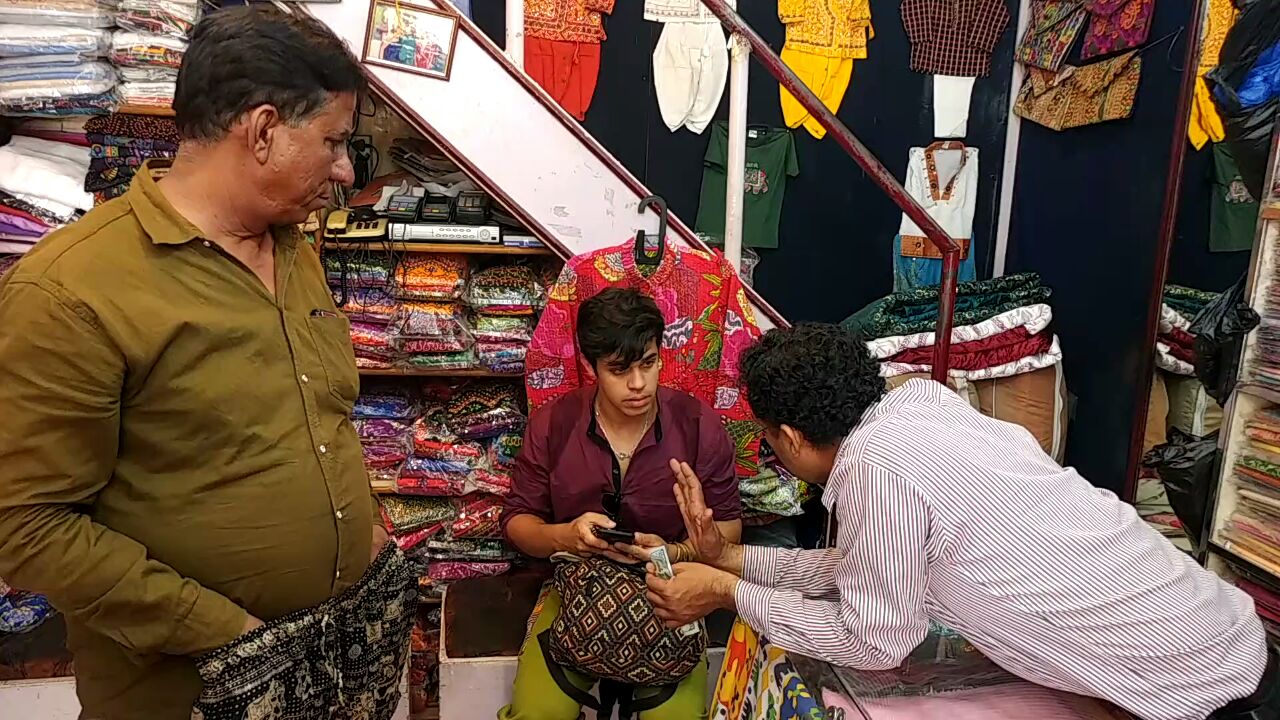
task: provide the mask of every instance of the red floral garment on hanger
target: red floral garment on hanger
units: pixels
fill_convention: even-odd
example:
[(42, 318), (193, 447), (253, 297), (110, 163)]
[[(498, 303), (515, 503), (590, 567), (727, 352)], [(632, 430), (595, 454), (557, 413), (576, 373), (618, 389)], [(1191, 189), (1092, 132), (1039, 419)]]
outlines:
[[(549, 293), (549, 300), (531, 340), (526, 359), (526, 383), (531, 410), (535, 410), (573, 390), (595, 381), (592, 369), (586, 365), (576, 345), (576, 317), (580, 304), (608, 287), (637, 288), (655, 299), (666, 322), (661, 351), (660, 385), (692, 394), (718, 411), (724, 419), (732, 421), (753, 420), (738, 381), (738, 359), (743, 350), (761, 334), (737, 274), (721, 255), (690, 248), (676, 248), (667, 243), (660, 265), (647, 277), (641, 274), (634, 256), (634, 240), (571, 258)], [(759, 441), (757, 437), (750, 448), (739, 447), (739, 475), (755, 475)]]

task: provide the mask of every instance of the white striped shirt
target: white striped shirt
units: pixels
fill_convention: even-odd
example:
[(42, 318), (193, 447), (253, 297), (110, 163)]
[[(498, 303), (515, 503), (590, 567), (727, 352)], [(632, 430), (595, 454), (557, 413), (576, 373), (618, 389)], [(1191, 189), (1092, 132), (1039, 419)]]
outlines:
[(954, 629), (1005, 670), (1041, 685), (1108, 700), (1146, 720), (1198, 720), (1257, 689), (1266, 663), (1265, 635), (1251, 598), (1204, 569), (1146, 525), (1131, 507), (1050, 459), (1026, 429), (983, 416), (955, 394), (930, 380), (911, 380), (879, 401), (841, 444), (823, 499), (839, 520), (838, 547), (824, 550), (748, 548), (735, 598), (740, 616), (777, 646), (839, 665), (869, 670), (895, 668), (927, 635), (930, 619)]

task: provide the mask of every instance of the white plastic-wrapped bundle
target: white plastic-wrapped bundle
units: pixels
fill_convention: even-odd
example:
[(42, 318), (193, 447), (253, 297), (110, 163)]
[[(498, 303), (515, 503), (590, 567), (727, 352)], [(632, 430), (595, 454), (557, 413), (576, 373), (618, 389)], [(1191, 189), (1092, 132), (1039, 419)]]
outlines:
[(0, 23), (7, 24), (13, 23), (44, 26), (67, 26), (85, 28), (111, 28), (115, 23), (117, 4), (114, 0), (5, 0), (0, 5)]

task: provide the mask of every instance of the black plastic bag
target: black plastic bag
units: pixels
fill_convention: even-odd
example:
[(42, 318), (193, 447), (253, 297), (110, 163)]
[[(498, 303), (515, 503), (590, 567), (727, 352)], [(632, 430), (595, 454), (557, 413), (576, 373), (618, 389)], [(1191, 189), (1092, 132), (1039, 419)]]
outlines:
[(1274, 99), (1248, 110), (1242, 109), (1236, 92), (1262, 53), (1280, 40), (1280, 0), (1255, 0), (1243, 7), (1236, 23), (1229, 31), (1224, 41), (1217, 66), (1205, 75), (1215, 105), (1223, 121), (1226, 135), (1225, 141), (1236, 161), (1243, 182), (1255, 199), (1264, 198), (1263, 188), (1271, 138), (1280, 101)]
[(1204, 525), (1217, 460), (1217, 432), (1202, 438), (1182, 432), (1176, 428), (1170, 428), (1167, 443), (1154, 447), (1144, 456), (1143, 464), (1156, 470), (1166, 490), (1170, 506), (1194, 545), (1198, 543), (1198, 538)]
[(1189, 332), (1195, 336), (1194, 350), (1196, 375), (1212, 398), (1222, 406), (1234, 388), (1243, 338), (1260, 323), (1259, 315), (1244, 300), (1246, 277), (1242, 276), (1232, 287), (1202, 309), (1191, 322)]

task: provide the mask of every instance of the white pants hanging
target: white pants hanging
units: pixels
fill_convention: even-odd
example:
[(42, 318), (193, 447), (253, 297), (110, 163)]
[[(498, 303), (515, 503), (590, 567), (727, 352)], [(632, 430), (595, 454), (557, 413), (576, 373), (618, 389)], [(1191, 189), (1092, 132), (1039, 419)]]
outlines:
[(962, 138), (966, 136), (972, 89), (976, 78), (940, 75), (933, 75), (934, 138)]
[(683, 126), (696, 133), (702, 133), (710, 123), (719, 105), (727, 79), (729, 61), (725, 35), (718, 22), (667, 22), (652, 54), (655, 88), (662, 118), (670, 130), (674, 131)]

